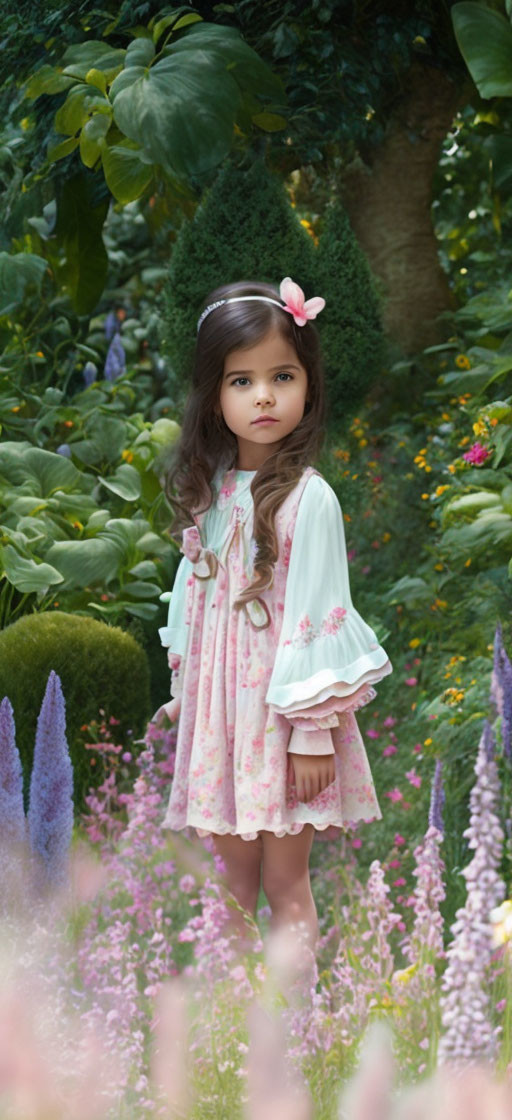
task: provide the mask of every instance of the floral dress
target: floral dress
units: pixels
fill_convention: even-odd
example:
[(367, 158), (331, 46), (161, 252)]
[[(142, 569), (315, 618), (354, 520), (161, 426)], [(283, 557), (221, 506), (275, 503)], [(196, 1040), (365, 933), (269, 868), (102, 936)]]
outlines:
[[(180, 698), (175, 771), (163, 827), (176, 830), (192, 826), (200, 836), (231, 833), (253, 840), (263, 828), (279, 837), (301, 831), (306, 823), (313, 823), (316, 837), (332, 839), (353, 822), (381, 818), (365, 748), (353, 712), (377, 696), (373, 685), (393, 670), (373, 631), (352, 605), (342, 512), (335, 492), (317, 470), (308, 466), (276, 514), (278, 553), (272, 586), (237, 612), (232, 605), (240, 590), (251, 582), (256, 548), (252, 535), (254, 512), (251, 485), (256, 471), (218, 470), (212, 481), (214, 499), (208, 511), (195, 515), (195, 525), (184, 530), (181, 559), (170, 598), (168, 624), (159, 630), (161, 641), (172, 653), (171, 695)], [(334, 754), (335, 780), (308, 803), (297, 800), (291, 754)]]

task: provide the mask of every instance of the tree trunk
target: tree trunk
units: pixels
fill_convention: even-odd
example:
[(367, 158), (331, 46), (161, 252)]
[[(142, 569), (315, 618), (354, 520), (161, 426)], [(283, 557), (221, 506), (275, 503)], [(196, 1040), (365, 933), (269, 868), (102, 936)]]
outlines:
[(383, 325), (389, 336), (399, 344), (405, 353), (411, 353), (445, 339), (447, 328), (436, 319), (439, 313), (455, 306), (446, 275), (441, 267), (431, 218), (432, 182), (439, 158), (441, 144), (462, 101), (460, 89), (441, 71), (415, 62), (408, 73), (403, 97), (389, 124), (385, 139), (379, 147), (364, 153), (366, 162), (360, 156), (344, 169), (341, 185), (341, 195), (355, 234), (381, 287), (383, 299)]

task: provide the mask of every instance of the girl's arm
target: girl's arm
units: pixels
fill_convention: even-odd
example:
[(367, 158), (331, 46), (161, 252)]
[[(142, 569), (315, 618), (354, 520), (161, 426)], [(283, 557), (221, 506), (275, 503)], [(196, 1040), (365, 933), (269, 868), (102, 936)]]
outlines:
[(290, 753), (322, 754), (334, 752), (331, 738), (329, 751), (330, 728), (338, 726), (345, 712), (363, 706), (377, 695), (372, 685), (393, 671), (386, 652), (377, 640), (375, 633), (354, 607), (351, 598), (344, 527), (341, 509), (335, 492), (320, 475), (312, 475), (304, 489), (298, 508), (290, 555), (282, 627), (266, 701), (289, 720), (292, 728), (288, 749)]

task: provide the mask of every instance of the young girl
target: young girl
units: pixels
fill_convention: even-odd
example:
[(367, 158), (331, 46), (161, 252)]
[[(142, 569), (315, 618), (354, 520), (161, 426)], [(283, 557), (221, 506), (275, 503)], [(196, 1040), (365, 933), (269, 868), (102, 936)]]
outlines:
[(301, 922), (313, 949), (319, 932), (309, 876), (309, 854), (314, 836), (335, 837), (351, 822), (381, 818), (367, 757), (353, 712), (377, 696), (373, 685), (393, 671), (387, 654), (351, 602), (343, 517), (335, 492), (312, 464), (323, 440), (324, 386), (317, 334), (311, 322), (326, 304), (322, 298), (306, 300), (300, 288), (287, 277), (278, 291), (266, 283), (237, 283), (212, 292), (199, 319), (194, 374), (174, 463), (166, 481), (166, 494), (177, 511), (172, 530), (182, 529), (181, 559), (170, 600), (168, 624), (158, 632), (169, 653), (172, 701), (161, 706), (153, 718), (179, 719), (174, 780), (163, 828), (179, 830), (192, 825), (199, 836), (211, 835), (225, 864), (227, 885), (243, 909), (254, 915), (261, 882), (272, 912), (272, 926)]

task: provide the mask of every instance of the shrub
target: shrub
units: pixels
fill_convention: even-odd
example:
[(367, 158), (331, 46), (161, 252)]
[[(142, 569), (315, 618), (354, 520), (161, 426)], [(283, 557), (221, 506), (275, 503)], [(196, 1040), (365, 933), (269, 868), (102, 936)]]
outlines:
[(314, 248), (312, 240), (298, 220), (282, 182), (258, 159), (247, 169), (227, 162), (204, 197), (192, 220), (182, 225), (172, 253), (167, 294), (167, 323), (165, 345), (175, 370), (175, 390), (179, 391), (183, 368), (189, 364), (196, 335), (196, 321), (206, 295), (217, 286), (246, 279), (278, 284), (288, 274), (304, 288), (308, 296), (313, 294)]
[(133, 637), (120, 629), (91, 618), (56, 611), (26, 615), (0, 632), (0, 698), (7, 695), (13, 707), (16, 726), (16, 739), (23, 767), (26, 807), (28, 799), (28, 778), (31, 770), (37, 720), (50, 672), (54, 670), (60, 678), (66, 705), (66, 734), (74, 772), (74, 792), (76, 809), (91, 784), (90, 758), (83, 748), (84, 736), (80, 728), (98, 717), (99, 708), (104, 711), (106, 721), (112, 716), (119, 721), (118, 735), (123, 738), (130, 729), (134, 738), (141, 734), (150, 715), (149, 674), (146, 654)]
[(327, 378), (329, 424), (346, 421), (347, 408), (356, 408), (378, 374), (383, 361), (384, 341), (379, 318), (378, 300), (373, 280), (365, 257), (357, 242), (346, 213), (341, 204), (337, 202), (329, 205), (326, 212), (324, 229), (320, 239), (315, 262), (315, 285), (314, 294), (324, 296), (327, 303), (319, 321)]

